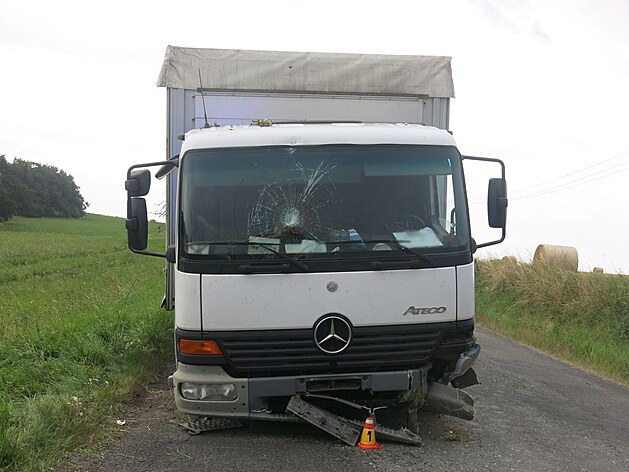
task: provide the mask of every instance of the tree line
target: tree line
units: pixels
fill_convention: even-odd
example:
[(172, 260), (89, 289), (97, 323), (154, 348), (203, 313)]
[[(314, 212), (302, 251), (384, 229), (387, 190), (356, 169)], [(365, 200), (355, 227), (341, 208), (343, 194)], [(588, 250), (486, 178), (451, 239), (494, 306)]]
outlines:
[(6, 221), (14, 216), (35, 217), (67, 217), (78, 218), (84, 216), (85, 210), (89, 205), (83, 198), (72, 176), (55, 167), (15, 158), (12, 163), (8, 162), (4, 155), (0, 155), (0, 221)]

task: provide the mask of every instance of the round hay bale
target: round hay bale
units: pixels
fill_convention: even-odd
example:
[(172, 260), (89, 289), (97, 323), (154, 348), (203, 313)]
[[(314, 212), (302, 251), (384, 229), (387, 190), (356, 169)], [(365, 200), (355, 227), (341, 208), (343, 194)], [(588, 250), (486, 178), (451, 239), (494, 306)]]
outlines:
[(594, 273), (604, 273), (604, 269), (601, 267), (594, 267), (593, 272)]
[(518, 262), (517, 258), (514, 256), (504, 256), (502, 259), (503, 262), (513, 264), (517, 264)]
[(567, 270), (574, 271), (578, 271), (578, 253), (575, 247), (552, 245), (544, 244), (540, 244), (535, 251), (533, 259), (533, 263), (539, 263), (548, 265), (552, 267)]

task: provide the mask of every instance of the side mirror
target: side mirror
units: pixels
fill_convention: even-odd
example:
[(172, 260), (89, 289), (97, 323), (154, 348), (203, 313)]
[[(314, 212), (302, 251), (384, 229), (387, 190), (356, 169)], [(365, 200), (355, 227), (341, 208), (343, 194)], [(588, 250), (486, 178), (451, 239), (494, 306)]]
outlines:
[(149, 170), (145, 169), (137, 170), (138, 169), (129, 171), (129, 178), (126, 180), (125, 185), (129, 197), (142, 197), (148, 194), (150, 190), (151, 180), (151, 175)]
[(157, 179), (161, 179), (168, 175), (169, 173), (179, 165), (179, 159), (178, 155), (177, 155), (165, 164), (156, 172), (155, 176)]
[(478, 161), (488, 163), (499, 164), (501, 171), (501, 178), (489, 178), (487, 206), (488, 220), (489, 227), (494, 228), (500, 228), (502, 233), (500, 238), (495, 240), (481, 243), (472, 242), (472, 252), (478, 249), (500, 243), (505, 240), (506, 232), (506, 220), (508, 203), (505, 173), (505, 165), (500, 159), (468, 156), (461, 156), (462, 160)]
[(501, 178), (493, 178), (489, 180), (487, 205), (488, 215), (488, 222), (490, 227), (495, 228), (505, 228), (506, 226), (507, 208), (508, 204), (506, 184), (506, 180)]
[(148, 223), (146, 201), (144, 198), (131, 198), (129, 201), (127, 218), (125, 222), (125, 226), (128, 234), (128, 245), (131, 250), (138, 251), (143, 251), (147, 248), (148, 242)]
[(148, 221), (146, 200), (143, 197), (149, 193), (151, 185), (151, 173), (146, 167), (162, 166), (162, 177), (164, 176), (174, 168), (178, 166), (179, 160), (177, 156), (169, 161), (154, 162), (132, 165), (127, 172), (127, 179), (125, 182), (125, 188), (127, 192), (127, 218), (125, 222), (125, 226), (128, 234), (128, 247), (134, 252), (146, 255), (160, 257), (170, 257), (174, 261), (176, 257), (173, 247), (169, 254), (147, 251), (148, 241)]

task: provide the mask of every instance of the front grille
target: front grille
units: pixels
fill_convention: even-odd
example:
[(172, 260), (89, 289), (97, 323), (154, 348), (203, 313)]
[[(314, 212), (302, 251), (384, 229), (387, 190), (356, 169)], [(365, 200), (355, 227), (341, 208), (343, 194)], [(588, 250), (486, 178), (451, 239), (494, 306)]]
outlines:
[(367, 327), (354, 328), (352, 340), (348, 348), (338, 354), (325, 354), (318, 349), (314, 342), (312, 329), (296, 330), (250, 331), (205, 333), (208, 338), (217, 340), (221, 345), (227, 364), (225, 368), (230, 375), (238, 377), (256, 377), (286, 375), (303, 375), (325, 373), (363, 372), (417, 368), (429, 361), (433, 352), (450, 324), (442, 324), (438, 327), (431, 325), (410, 325)]

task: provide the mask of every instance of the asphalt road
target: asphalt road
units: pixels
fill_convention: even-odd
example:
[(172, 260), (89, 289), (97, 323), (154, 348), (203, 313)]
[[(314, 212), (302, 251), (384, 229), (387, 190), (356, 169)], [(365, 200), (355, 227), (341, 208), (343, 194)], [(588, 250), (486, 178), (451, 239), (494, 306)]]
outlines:
[(420, 416), (422, 448), (385, 442), (383, 451), (364, 451), (344, 444), (307, 424), (254, 423), (242, 428), (209, 432), (193, 437), (177, 425), (184, 418), (175, 411), (170, 393), (164, 385), (154, 386), (147, 397), (136, 401), (119, 414), (126, 420), (119, 438), (108, 446), (101, 457), (81, 457), (62, 470), (119, 471), (275, 471), (414, 471), (419, 470), (442, 471), (629, 471), (629, 389), (577, 369), (489, 332), (477, 328), (477, 336), (483, 350), (475, 368), (482, 383), (467, 390), (476, 398), (476, 417), (472, 422), (426, 413)]

